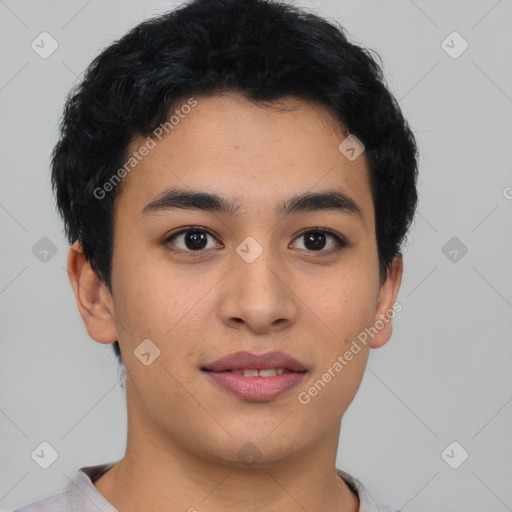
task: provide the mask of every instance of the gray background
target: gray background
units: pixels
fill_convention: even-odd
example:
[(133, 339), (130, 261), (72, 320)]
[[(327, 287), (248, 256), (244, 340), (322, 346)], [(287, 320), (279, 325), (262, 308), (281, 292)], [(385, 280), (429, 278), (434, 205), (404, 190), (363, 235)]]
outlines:
[[(355, 41), (376, 50), (382, 57), (387, 80), (417, 136), (421, 154), (419, 210), (405, 250), (405, 272), (399, 297), (404, 309), (395, 317), (393, 338), (386, 346), (373, 352), (360, 390), (344, 419), (337, 465), (362, 480), (376, 500), (409, 511), (512, 511), (512, 366), (512, 187), (512, 165), (509, 158), (512, 139), (512, 4), (510, 0), (450, 1), (405, 0), (365, 1), (308, 0), (298, 4), (339, 21)], [(61, 491), (79, 467), (120, 459), (125, 450), (126, 408), (112, 349), (90, 340), (82, 323), (65, 269), (68, 249), (48, 181), (49, 154), (57, 139), (57, 126), (66, 94), (98, 51), (139, 22), (176, 4), (163, 1), (46, 1), (0, 0), (0, 34), (3, 52), (0, 75), (1, 145), (0, 225), (2, 236), (0, 271), (1, 384), (0, 389), (0, 510), (6, 511)], [(32, 461), (31, 452), (43, 441), (50, 442), (60, 456), (46, 471)], [(60, 46), (48, 59), (42, 59), (30, 46), (42, 31), (48, 31)], [(458, 58), (450, 57), (440, 44), (455, 30), (470, 44)], [(57, 252), (44, 263), (31, 250), (44, 236), (54, 242)], [(470, 457), (455, 470), (444, 461), (459, 462), (463, 448)], [(453, 440), (460, 444), (445, 458), (440, 455)], [(453, 38), (447, 41), (458, 52), (461, 41)]]

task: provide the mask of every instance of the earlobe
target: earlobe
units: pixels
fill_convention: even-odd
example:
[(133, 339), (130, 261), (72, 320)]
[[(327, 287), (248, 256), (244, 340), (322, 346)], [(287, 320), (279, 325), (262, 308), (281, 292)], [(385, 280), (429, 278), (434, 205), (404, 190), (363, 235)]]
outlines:
[(377, 332), (370, 342), (370, 348), (378, 348), (384, 345), (390, 339), (392, 332), (392, 319), (395, 315), (395, 305), (398, 294), (400, 288), (403, 271), (403, 261), (402, 256), (399, 252), (393, 259), (387, 274), (386, 280), (381, 287), (373, 327)]
[(98, 342), (107, 344), (115, 342), (118, 338), (115, 326), (113, 304), (110, 294), (105, 284), (101, 282), (85, 258), (80, 242), (75, 242), (71, 247), (68, 254), (67, 265), (68, 274), (78, 307), (89, 336)]

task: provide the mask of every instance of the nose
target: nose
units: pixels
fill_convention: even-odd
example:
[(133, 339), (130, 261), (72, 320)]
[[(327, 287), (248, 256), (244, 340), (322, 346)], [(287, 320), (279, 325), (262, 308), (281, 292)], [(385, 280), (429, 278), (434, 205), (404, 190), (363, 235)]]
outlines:
[(273, 334), (286, 328), (295, 323), (298, 313), (297, 298), (290, 284), (291, 278), (284, 265), (273, 258), (270, 250), (264, 250), (260, 256), (250, 263), (237, 255), (233, 259), (233, 269), (229, 272), (225, 281), (220, 311), (221, 319), (226, 325), (238, 329), (247, 329), (256, 334)]

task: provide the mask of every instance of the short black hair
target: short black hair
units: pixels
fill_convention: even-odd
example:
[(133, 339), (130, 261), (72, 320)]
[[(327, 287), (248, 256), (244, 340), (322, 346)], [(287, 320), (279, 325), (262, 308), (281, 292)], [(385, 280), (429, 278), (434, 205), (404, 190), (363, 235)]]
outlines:
[[(52, 185), (69, 243), (80, 241), (85, 257), (102, 282), (112, 291), (111, 272), (113, 245), (113, 205), (123, 186), (113, 187), (99, 199), (97, 191), (126, 163), (131, 142), (139, 136), (147, 136), (168, 119), (172, 109), (182, 98), (239, 92), (252, 101), (264, 103), (292, 96), (315, 101), (327, 106), (339, 121), (342, 129), (364, 142), (374, 204), (380, 280), (382, 285), (394, 256), (401, 253), (401, 247), (414, 216), (417, 200), (418, 152), (414, 136), (403, 116), (397, 101), (387, 88), (377, 53), (349, 41), (343, 26), (290, 4), (268, 0), (194, 0), (166, 13), (142, 22), (102, 51), (88, 67), (81, 82), (74, 87), (67, 98), (60, 126), (60, 138), (52, 153)], [(117, 340), (113, 346), (119, 362), (123, 364)]]

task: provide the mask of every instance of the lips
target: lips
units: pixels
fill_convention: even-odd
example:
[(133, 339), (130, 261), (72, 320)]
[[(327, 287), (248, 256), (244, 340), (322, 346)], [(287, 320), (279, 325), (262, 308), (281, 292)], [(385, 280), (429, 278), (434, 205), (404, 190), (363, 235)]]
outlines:
[(296, 359), (290, 356), (280, 352), (271, 352), (263, 354), (257, 354), (245, 351), (230, 354), (204, 366), (202, 369), (206, 371), (217, 372), (236, 370), (247, 370), (254, 369), (261, 370), (280, 369), (297, 372), (307, 372), (306, 366)]
[(247, 352), (237, 352), (212, 362), (201, 368), (215, 385), (242, 400), (253, 402), (263, 402), (275, 399), (302, 382), (308, 372), (304, 364), (288, 355), (278, 352), (272, 352), (260, 355)]

